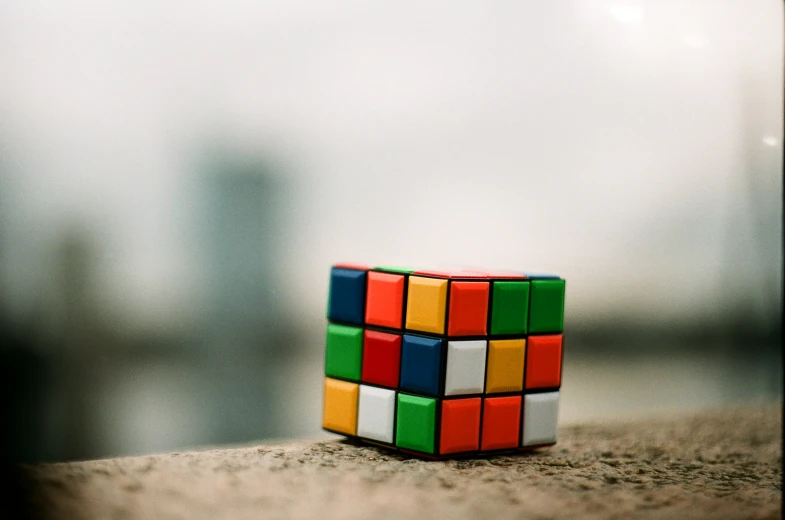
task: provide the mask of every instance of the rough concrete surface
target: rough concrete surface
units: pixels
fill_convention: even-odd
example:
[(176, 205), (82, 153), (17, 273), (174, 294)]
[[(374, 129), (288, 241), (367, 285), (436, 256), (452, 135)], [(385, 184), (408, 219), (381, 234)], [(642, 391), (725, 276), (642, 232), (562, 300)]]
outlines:
[(782, 479), (781, 404), (720, 410), (684, 417), (652, 419), (644, 422), (586, 425), (562, 428), (558, 445), (532, 453), (435, 462), (415, 459), (381, 449), (342, 441), (305, 442), (37, 466), (28, 470), (37, 490), (36, 504), (52, 518), (185, 519), (317, 518), (322, 519), (411, 518), (490, 519), (521, 518), (674, 518), (760, 519), (781, 517)]

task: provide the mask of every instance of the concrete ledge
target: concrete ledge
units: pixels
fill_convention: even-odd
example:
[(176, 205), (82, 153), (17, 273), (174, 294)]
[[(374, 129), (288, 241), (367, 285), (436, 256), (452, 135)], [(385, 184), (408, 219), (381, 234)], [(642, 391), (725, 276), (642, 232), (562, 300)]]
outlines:
[(340, 441), (306, 442), (38, 466), (27, 469), (36, 490), (33, 501), (49, 518), (190, 519), (317, 518), (321, 519), (413, 518), (488, 519), (517, 518), (718, 518), (780, 518), (782, 493), (782, 404), (721, 410), (701, 414), (628, 423), (581, 425), (562, 429), (557, 446), (530, 454), (497, 456), (483, 459), (427, 462), (378, 449)]

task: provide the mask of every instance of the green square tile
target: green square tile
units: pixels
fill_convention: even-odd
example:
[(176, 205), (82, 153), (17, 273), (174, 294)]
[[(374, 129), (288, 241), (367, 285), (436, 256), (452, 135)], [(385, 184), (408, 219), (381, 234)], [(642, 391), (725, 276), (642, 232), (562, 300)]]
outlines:
[(330, 323), (327, 329), (325, 374), (329, 376), (359, 381), (361, 376), (363, 330), (360, 328)]
[(404, 394), (398, 394), (396, 446), (427, 453), (434, 453), (436, 406), (436, 399), (415, 396)]
[(531, 280), (531, 293), (529, 317), (529, 333), (533, 334), (540, 333), (558, 333), (563, 331), (564, 306), (565, 298), (565, 280)]
[(495, 281), (493, 285), (491, 328), (491, 334), (527, 334), (527, 329), (530, 285), (529, 281)]
[(416, 270), (414, 269), (402, 267), (388, 266), (375, 266), (374, 269), (383, 271), (388, 272), (400, 274), (410, 274)]

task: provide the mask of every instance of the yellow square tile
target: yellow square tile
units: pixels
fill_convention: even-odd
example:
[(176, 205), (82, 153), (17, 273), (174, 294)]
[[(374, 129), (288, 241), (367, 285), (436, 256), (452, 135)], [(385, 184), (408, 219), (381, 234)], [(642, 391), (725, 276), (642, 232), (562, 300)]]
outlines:
[(523, 377), (526, 339), (509, 339), (505, 340), (490, 340), (487, 365), (486, 393), (521, 391), (523, 387)]
[(359, 387), (360, 385), (325, 377), (324, 395), (323, 428), (351, 435), (356, 435)]
[(409, 280), (406, 319), (406, 328), (409, 329), (440, 334), (444, 333), (447, 288), (448, 280), (411, 276)]

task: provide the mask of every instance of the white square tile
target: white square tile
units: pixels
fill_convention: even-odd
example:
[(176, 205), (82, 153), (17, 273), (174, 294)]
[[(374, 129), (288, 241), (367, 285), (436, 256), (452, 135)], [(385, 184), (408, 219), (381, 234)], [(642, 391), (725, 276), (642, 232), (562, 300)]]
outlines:
[(457, 395), (482, 393), (484, 389), (485, 369), (487, 345), (487, 340), (471, 340), (467, 341), (448, 341), (445, 387), (445, 395)]
[(532, 446), (556, 443), (559, 402), (559, 392), (549, 392), (547, 393), (529, 394), (524, 396), (524, 405), (522, 435), (522, 446)]
[(395, 404), (395, 390), (378, 388), (360, 384), (359, 395), (357, 435), (366, 438), (383, 442), (392, 443), (393, 439)]

